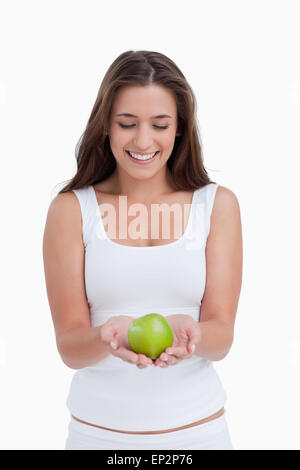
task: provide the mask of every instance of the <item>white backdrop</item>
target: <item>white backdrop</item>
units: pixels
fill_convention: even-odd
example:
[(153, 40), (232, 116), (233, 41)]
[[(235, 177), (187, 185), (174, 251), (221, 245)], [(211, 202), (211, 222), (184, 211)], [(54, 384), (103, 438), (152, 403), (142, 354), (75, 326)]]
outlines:
[(300, 449), (299, 423), (300, 369), (299, 258), (299, 172), (300, 76), (299, 50), (300, 36), (296, 1), (202, 1), (154, 0), (150, 2), (132, 1), (21, 1), (7, 0), (0, 3), (1, 200), (1, 248), (0, 411), (0, 449), (64, 449), (69, 413), (65, 404), (71, 379), (75, 371), (64, 365), (57, 351), (53, 326), (45, 286), (42, 253), (42, 238), (49, 204), (64, 182), (73, 176), (76, 168), (75, 146), (85, 127), (105, 72), (116, 57), (124, 51), (145, 49), (164, 53), (177, 63), (192, 87), (197, 99), (197, 111), (206, 168), (211, 179), (232, 190), (238, 198), (241, 210), (244, 248), (243, 281), (236, 321), (234, 343), (226, 359), (214, 363), (227, 393), (226, 415), (234, 449)]

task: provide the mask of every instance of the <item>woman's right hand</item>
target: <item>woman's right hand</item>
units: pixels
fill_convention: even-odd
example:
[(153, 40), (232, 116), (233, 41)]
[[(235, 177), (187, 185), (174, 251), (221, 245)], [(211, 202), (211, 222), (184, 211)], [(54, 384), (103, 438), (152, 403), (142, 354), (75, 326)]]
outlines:
[[(102, 341), (109, 346), (112, 355), (135, 365), (140, 368), (144, 368), (150, 365), (154, 365), (154, 360), (143, 354), (136, 354), (131, 348), (128, 339), (128, 329), (130, 324), (134, 319), (135, 317), (124, 315), (120, 315), (118, 316), (113, 316), (105, 323), (101, 326), (100, 333)], [(113, 344), (117, 347), (114, 349)]]

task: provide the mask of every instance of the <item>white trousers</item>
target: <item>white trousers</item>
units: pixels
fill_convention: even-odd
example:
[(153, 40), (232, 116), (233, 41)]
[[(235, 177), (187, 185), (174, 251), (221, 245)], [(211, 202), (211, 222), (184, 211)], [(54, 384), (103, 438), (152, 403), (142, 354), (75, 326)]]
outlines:
[(223, 415), (213, 420), (188, 428), (176, 431), (158, 434), (148, 434), (140, 435), (119, 433), (94, 427), (77, 421), (72, 417), (68, 427), (68, 434), (64, 450), (164, 450), (234, 450), (232, 444), (224, 412)]

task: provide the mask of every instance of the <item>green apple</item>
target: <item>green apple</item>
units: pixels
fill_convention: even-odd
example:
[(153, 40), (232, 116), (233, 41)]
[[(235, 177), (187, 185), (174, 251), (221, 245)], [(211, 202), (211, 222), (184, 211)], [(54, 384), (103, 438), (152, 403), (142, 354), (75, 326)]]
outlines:
[(143, 354), (154, 360), (158, 358), (162, 352), (173, 344), (173, 333), (170, 325), (164, 316), (156, 313), (151, 313), (135, 319), (134, 319), (129, 326), (128, 331), (128, 340), (132, 350), (138, 354)]

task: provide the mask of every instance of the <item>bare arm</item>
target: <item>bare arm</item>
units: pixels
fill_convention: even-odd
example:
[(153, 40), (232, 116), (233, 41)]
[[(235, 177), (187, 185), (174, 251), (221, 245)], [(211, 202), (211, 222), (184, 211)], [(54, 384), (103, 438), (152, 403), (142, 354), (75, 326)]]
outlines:
[(80, 369), (94, 364), (107, 357), (110, 353), (110, 347), (101, 340), (101, 330), (102, 326), (97, 326), (99, 327), (77, 328), (71, 329), (62, 334), (58, 343), (57, 343), (63, 362), (69, 367), (73, 369)]
[(216, 361), (223, 359), (230, 350), (234, 337), (234, 326), (242, 280), (242, 231), (239, 204), (235, 194), (227, 188), (221, 186), (217, 189), (211, 219), (211, 226), (206, 248), (206, 261), (207, 271), (206, 286), (201, 307), (201, 312), (199, 326), (199, 336), (200, 340), (196, 346), (195, 355)]
[(199, 330), (199, 340), (195, 344), (196, 348), (194, 354), (208, 360), (213, 361), (217, 361), (223, 359), (228, 353), (230, 349), (233, 342), (233, 333), (232, 328), (223, 323), (216, 319), (211, 319), (209, 320), (200, 322), (197, 326)]
[(70, 192), (57, 195), (49, 206), (43, 240), (43, 255), (45, 276), (48, 299), (55, 331), (57, 348), (64, 363), (72, 369), (79, 369), (93, 364), (107, 357), (110, 353), (110, 347), (102, 340), (101, 333), (102, 326), (92, 328), (90, 323), (89, 308), (86, 296), (84, 277), (84, 260), (85, 252), (82, 237), (81, 215), (79, 203), (74, 193)]

